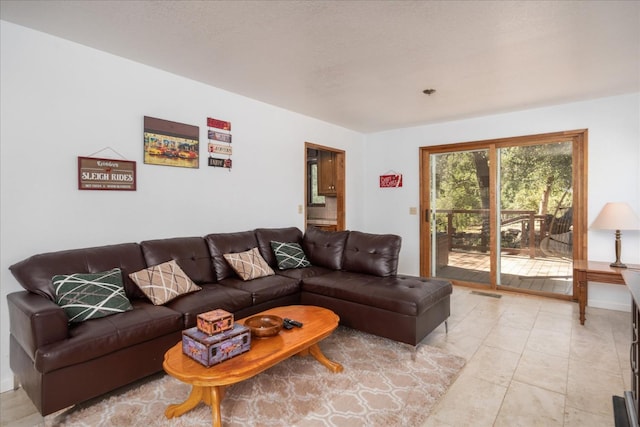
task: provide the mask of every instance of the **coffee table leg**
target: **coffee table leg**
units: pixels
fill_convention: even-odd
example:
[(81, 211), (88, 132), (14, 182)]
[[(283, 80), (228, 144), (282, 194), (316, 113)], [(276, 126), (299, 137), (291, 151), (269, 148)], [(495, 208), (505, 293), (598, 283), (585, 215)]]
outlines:
[(309, 351), (314, 358), (331, 371), (335, 373), (343, 371), (343, 366), (336, 362), (329, 360), (322, 352), (319, 347), (317, 343), (309, 347)]
[(205, 388), (198, 386), (193, 386), (190, 394), (188, 398), (182, 403), (169, 405), (165, 411), (165, 416), (170, 419), (171, 418), (178, 417), (182, 415), (196, 406), (203, 400), (204, 396)]
[(180, 404), (175, 404), (169, 405), (165, 411), (165, 416), (170, 419), (171, 418), (178, 417), (192, 409), (201, 402), (203, 402), (207, 405), (211, 406), (212, 416), (212, 427), (221, 427), (222, 423), (221, 420), (220, 403), (224, 395), (224, 387), (213, 386), (209, 387), (193, 386), (190, 394), (186, 401)]
[(212, 427), (222, 427), (220, 404), (223, 396), (223, 392), (222, 387), (213, 386), (209, 387), (210, 391), (210, 403), (212, 414)]

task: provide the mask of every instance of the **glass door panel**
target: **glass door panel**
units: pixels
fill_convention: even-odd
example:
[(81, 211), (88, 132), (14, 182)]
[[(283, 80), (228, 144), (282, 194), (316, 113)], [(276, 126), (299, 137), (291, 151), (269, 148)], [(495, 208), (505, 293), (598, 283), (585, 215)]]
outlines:
[(491, 285), (490, 232), (490, 223), (489, 218), (490, 198), (489, 151), (481, 150), (435, 154), (430, 155), (431, 175), (430, 204), (431, 210), (430, 221), (432, 257), (431, 262), (431, 275), (463, 282), (471, 282)]
[(578, 289), (573, 280), (573, 259), (586, 259), (587, 129), (424, 147), (420, 148), (420, 206), (426, 214), (420, 225), (421, 273), (450, 280), (455, 284), (501, 289), (550, 296), (565, 300), (576, 299)]
[(572, 201), (572, 141), (532, 145), (498, 148), (498, 198), (499, 214), (497, 219), (498, 239), (498, 285), (546, 293), (572, 295), (573, 214)]

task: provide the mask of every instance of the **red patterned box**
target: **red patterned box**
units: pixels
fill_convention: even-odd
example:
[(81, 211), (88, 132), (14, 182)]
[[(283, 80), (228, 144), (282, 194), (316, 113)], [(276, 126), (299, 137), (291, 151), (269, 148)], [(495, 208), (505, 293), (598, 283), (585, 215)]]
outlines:
[(233, 314), (221, 309), (217, 309), (209, 312), (202, 313), (197, 316), (197, 321), (196, 326), (200, 331), (209, 335), (213, 335), (233, 328), (234, 320)]
[(215, 335), (211, 336), (198, 330), (196, 326), (182, 332), (182, 349), (184, 354), (207, 367), (215, 365), (223, 361), (239, 355), (250, 350), (251, 336), (251, 332), (246, 326), (239, 324), (234, 324), (233, 328)]

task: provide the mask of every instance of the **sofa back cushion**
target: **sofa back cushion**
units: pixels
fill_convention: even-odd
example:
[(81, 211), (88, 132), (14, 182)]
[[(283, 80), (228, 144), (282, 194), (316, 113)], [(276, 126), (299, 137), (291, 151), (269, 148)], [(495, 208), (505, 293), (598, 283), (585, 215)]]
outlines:
[(295, 243), (302, 244), (303, 235), (301, 230), (295, 227), (289, 227), (287, 228), (260, 228), (255, 230), (255, 232), (258, 243), (259, 250), (265, 261), (273, 268), (277, 268), (277, 261), (271, 245), (271, 241), (274, 241), (286, 243)]
[(339, 231), (335, 232), (325, 231), (312, 226), (307, 228), (303, 240), (302, 248), (312, 265), (328, 268), (329, 269), (338, 270), (342, 269), (343, 255), (346, 240), (349, 233), (348, 231)]
[(224, 254), (244, 252), (258, 246), (258, 243), (254, 231), (243, 231), (245, 232), (223, 233), (210, 234), (205, 237), (209, 250), (215, 272), (216, 278), (219, 281), (229, 277), (237, 277), (233, 269), (224, 257)]
[(128, 277), (129, 273), (145, 268), (146, 264), (140, 246), (136, 242), (88, 248), (68, 250), (34, 255), (9, 267), (11, 272), (24, 289), (43, 296), (53, 301), (56, 299), (52, 283), (52, 278), (57, 275), (64, 275), (82, 273), (99, 273), (118, 267), (122, 270), (122, 275), (126, 294), (129, 299), (143, 296), (133, 281)]
[(355, 231), (351, 231), (347, 239), (344, 252), (343, 269), (347, 271), (374, 275), (383, 277), (396, 275), (401, 244), (401, 237), (396, 235), (388, 234), (372, 234)]
[(174, 259), (180, 267), (189, 278), (198, 285), (215, 282), (215, 276), (207, 244), (203, 237), (180, 237), (173, 238), (144, 241), (140, 243), (144, 257), (148, 266), (155, 266)]

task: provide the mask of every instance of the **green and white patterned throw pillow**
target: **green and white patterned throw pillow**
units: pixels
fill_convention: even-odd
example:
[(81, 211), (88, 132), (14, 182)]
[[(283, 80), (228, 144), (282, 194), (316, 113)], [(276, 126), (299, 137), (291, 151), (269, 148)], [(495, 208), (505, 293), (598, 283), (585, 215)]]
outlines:
[(279, 270), (309, 267), (311, 264), (308, 260), (301, 246), (297, 243), (287, 243), (272, 241), (270, 243), (277, 260)]
[(77, 323), (92, 319), (104, 317), (114, 314), (132, 310), (130, 302), (125, 293), (120, 268), (115, 268), (108, 271), (96, 273), (79, 273), (67, 275), (57, 275), (52, 278), (52, 282), (56, 297), (56, 303), (63, 308), (68, 317), (70, 322)]

